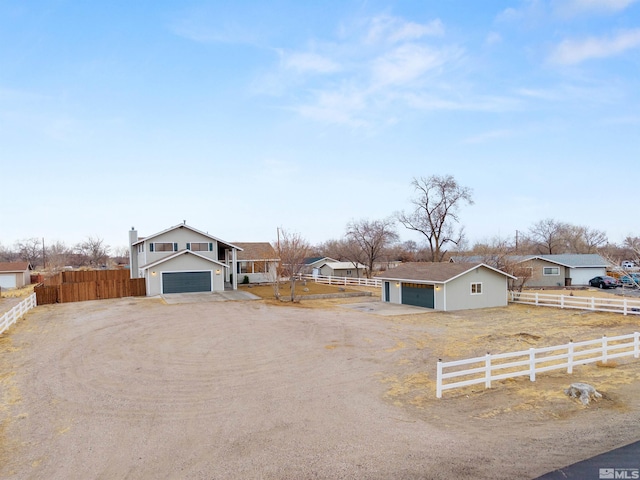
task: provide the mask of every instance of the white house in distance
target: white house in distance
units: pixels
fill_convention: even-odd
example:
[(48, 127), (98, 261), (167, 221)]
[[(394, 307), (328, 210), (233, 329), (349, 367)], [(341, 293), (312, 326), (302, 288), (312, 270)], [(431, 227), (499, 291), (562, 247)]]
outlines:
[(356, 263), (345, 261), (341, 262), (335, 261), (330, 261), (321, 263), (318, 269), (320, 275), (327, 276), (346, 277), (359, 278), (365, 276), (366, 266), (360, 263)]
[(402, 264), (395, 268), (380, 274), (377, 278), (382, 279), (382, 300), (386, 302), (418, 306), (443, 311), (448, 311), (505, 306), (508, 302), (508, 279), (516, 279), (511, 275), (481, 263), (443, 263), (412, 262)]
[(237, 290), (237, 275), (231, 274), (238, 271), (237, 256), (241, 248), (183, 223), (146, 237), (139, 237), (136, 229), (129, 230), (130, 260), (131, 278), (146, 278), (147, 296), (171, 293), (202, 292), (223, 291), (228, 283), (233, 290)]

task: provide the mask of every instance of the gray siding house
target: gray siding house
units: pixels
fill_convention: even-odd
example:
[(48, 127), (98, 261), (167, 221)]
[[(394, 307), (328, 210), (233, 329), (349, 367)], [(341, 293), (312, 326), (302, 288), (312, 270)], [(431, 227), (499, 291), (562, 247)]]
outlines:
[(511, 275), (481, 263), (450, 263), (446, 262), (434, 263), (417, 262), (419, 263), (404, 263), (393, 269), (378, 276), (382, 281), (382, 300), (386, 302), (424, 307), (441, 311), (449, 311), (506, 306), (508, 302), (508, 279), (515, 279)]
[(233, 289), (237, 289), (237, 275), (232, 275), (237, 269), (237, 256), (240, 248), (183, 223), (144, 238), (138, 237), (137, 231), (133, 228), (129, 233), (131, 278), (146, 278), (147, 296), (171, 293), (204, 292), (224, 291), (226, 283)]

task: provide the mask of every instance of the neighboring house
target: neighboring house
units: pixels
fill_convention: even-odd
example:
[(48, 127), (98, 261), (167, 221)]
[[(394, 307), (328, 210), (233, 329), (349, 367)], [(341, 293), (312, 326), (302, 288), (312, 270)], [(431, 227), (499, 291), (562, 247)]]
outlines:
[(318, 275), (320, 274), (320, 267), (323, 263), (330, 262), (338, 262), (334, 259), (329, 257), (308, 257), (304, 259), (304, 265), (300, 273)]
[(129, 233), (131, 278), (146, 278), (147, 295), (151, 296), (169, 293), (202, 292), (224, 291), (226, 283), (233, 289), (237, 289), (237, 275), (232, 275), (238, 268), (237, 261), (238, 253), (241, 248), (183, 223), (144, 238), (140, 237), (134, 228)]
[(0, 262), (0, 288), (5, 289), (19, 288), (30, 284), (30, 271), (33, 269), (29, 262)]
[(506, 306), (508, 302), (508, 280), (515, 277), (482, 263), (458, 263), (440, 262), (436, 263), (420, 262), (403, 263), (403, 264), (376, 277), (382, 280), (382, 300), (386, 302), (424, 307), (441, 311), (448, 311)]
[(525, 257), (518, 262), (522, 267), (529, 269), (530, 277), (526, 282), (526, 287), (546, 287), (569, 286), (573, 285), (584, 286), (589, 284), (589, 280), (594, 277), (606, 275), (609, 264), (600, 254), (555, 254), (553, 255), (538, 255)]
[(543, 255), (478, 256), (462, 256), (452, 257), (450, 261), (454, 263), (468, 261), (480, 261), (498, 268), (502, 268), (502, 264), (507, 263), (512, 265), (514, 270), (518, 271), (517, 275), (522, 277), (526, 287), (542, 287), (583, 286), (588, 285), (588, 280), (594, 277), (605, 275), (610, 263), (598, 254), (545, 254)]
[(245, 276), (247, 277), (250, 283), (260, 283), (273, 282), (276, 280), (278, 264), (280, 260), (271, 244), (267, 242), (234, 242), (235, 246), (243, 249), (238, 252), (238, 263), (237, 268), (238, 278), (238, 282), (242, 283)]
[(320, 275), (325, 276), (347, 277), (358, 278), (365, 276), (366, 266), (360, 263), (355, 264), (352, 262), (339, 262), (333, 261), (331, 262), (323, 262), (318, 268)]

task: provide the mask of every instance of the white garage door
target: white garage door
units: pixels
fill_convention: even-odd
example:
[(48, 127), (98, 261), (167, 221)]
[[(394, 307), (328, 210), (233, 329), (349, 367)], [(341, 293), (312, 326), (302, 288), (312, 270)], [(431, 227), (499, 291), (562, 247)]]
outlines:
[(3, 288), (15, 288), (16, 286), (16, 275), (14, 274), (0, 274), (0, 287)]

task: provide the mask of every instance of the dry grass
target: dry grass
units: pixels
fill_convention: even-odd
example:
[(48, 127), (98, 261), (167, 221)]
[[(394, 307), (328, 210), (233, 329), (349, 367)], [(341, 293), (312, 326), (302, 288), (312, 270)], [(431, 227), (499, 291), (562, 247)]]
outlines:
[(18, 289), (2, 290), (0, 296), (2, 298), (17, 298), (26, 297), (30, 295), (30, 294), (34, 292), (34, 285), (29, 285)]

